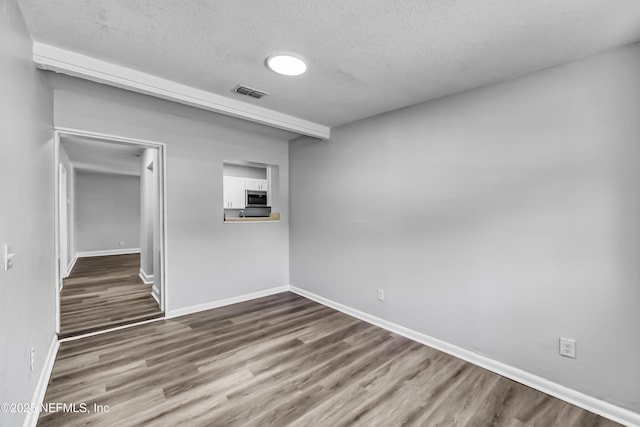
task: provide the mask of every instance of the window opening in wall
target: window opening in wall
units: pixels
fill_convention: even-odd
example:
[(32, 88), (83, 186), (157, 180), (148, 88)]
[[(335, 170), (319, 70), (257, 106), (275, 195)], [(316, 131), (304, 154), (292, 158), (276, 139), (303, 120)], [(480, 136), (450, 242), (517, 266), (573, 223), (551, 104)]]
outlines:
[(252, 162), (240, 161), (224, 161), (223, 166), (223, 217), (225, 222), (237, 222), (276, 221), (280, 219), (277, 201), (279, 169), (277, 165), (270, 165)]

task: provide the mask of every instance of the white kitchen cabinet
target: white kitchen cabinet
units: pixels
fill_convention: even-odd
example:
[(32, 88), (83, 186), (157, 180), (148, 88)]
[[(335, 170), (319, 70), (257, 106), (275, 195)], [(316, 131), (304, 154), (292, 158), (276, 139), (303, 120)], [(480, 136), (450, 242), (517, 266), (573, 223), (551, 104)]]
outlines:
[(267, 191), (268, 185), (267, 186), (268, 181), (265, 179), (261, 179), (247, 178), (246, 181), (246, 190), (263, 191)]
[(223, 204), (225, 209), (245, 209), (245, 178), (228, 176), (223, 176)]

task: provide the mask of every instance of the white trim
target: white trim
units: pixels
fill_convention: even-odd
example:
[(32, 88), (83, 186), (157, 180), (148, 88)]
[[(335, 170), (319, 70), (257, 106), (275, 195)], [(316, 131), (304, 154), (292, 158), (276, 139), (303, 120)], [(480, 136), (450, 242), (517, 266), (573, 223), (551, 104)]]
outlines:
[(155, 299), (159, 306), (161, 306), (160, 295), (158, 287), (154, 284), (153, 285), (151, 289), (151, 296)]
[[(72, 260), (70, 264), (69, 264), (63, 277), (65, 279), (69, 277), (78, 259), (77, 255), (74, 255)], [(64, 284), (64, 280), (62, 280), (60, 282), (59, 291), (62, 291)]]
[[(33, 394), (32, 403), (33, 407), (40, 408), (44, 400), (47, 388), (59, 347), (59, 342), (56, 335), (54, 334), (48, 353)], [(25, 419), (23, 423), (23, 427), (35, 427), (41, 411), (28, 411)]]
[(545, 393), (587, 410), (622, 424), (630, 426), (640, 426), (640, 414), (628, 410), (569, 388), (509, 365), (497, 361), (435, 338), (358, 310), (294, 286), (290, 286), (290, 291), (297, 294), (352, 316), (420, 343), (444, 352)]
[(67, 269), (66, 273), (64, 277), (66, 278), (69, 277), (78, 259), (77, 253), (73, 258)]
[(217, 300), (206, 303), (177, 309), (169, 311), (166, 318), (169, 319), (190, 314), (208, 310), (220, 307), (238, 303), (263, 297), (279, 293), (289, 291), (289, 285), (285, 285), (283, 286), (275, 287), (251, 293), (241, 295), (220, 300)]
[(166, 148), (164, 144), (158, 147), (158, 160), (161, 167), (159, 171), (159, 184), (158, 195), (161, 196), (160, 205), (160, 249), (159, 283), (159, 287), (160, 307), (161, 311), (166, 312), (168, 305), (168, 258), (167, 207), (167, 169)]
[(69, 210), (68, 201), (70, 197), (68, 194), (70, 178), (64, 165), (59, 160), (58, 168), (59, 180), (59, 184), (57, 197), (60, 199), (58, 205), (58, 211), (59, 241), (58, 239), (60, 267), (59, 271), (60, 275), (60, 289), (62, 289), (64, 279), (68, 268), (70, 255), (69, 250), (69, 216)]
[(219, 95), (125, 67), (117, 65), (72, 51), (33, 41), (33, 61), (37, 67), (136, 92), (226, 115), (293, 132), (323, 139), (328, 139), (330, 135), (330, 128), (326, 126), (231, 98)]
[(139, 248), (125, 248), (121, 249), (102, 250), (94, 251), (85, 251), (77, 252), (76, 255), (77, 258), (90, 257), (102, 256), (119, 255), (129, 254), (140, 253), (141, 249)]
[(77, 136), (81, 136), (89, 138), (128, 143), (154, 148), (165, 147), (165, 143), (143, 139), (126, 137), (98, 132), (60, 126), (55, 126), (55, 131), (60, 134)]
[(55, 265), (54, 270), (55, 302), (55, 330), (56, 336), (60, 331), (60, 294), (63, 282), (60, 272), (60, 227), (59, 220), (60, 214), (59, 210), (60, 188), (60, 175), (57, 173), (60, 162), (60, 136), (58, 132), (54, 132), (53, 145), (54, 143), (53, 175), (54, 213), (54, 255)]
[(147, 275), (141, 267), (139, 271), (139, 276), (143, 283), (147, 285), (155, 283), (154, 282), (154, 275)]

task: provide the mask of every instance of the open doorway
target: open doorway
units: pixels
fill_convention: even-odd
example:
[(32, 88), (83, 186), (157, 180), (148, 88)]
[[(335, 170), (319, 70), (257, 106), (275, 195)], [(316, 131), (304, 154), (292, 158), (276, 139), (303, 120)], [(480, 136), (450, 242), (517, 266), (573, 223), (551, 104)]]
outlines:
[(56, 131), (55, 146), (56, 178), (56, 248), (58, 263), (56, 274), (56, 331), (61, 338), (81, 335), (163, 317), (166, 303), (164, 280), (164, 144), (65, 129)]

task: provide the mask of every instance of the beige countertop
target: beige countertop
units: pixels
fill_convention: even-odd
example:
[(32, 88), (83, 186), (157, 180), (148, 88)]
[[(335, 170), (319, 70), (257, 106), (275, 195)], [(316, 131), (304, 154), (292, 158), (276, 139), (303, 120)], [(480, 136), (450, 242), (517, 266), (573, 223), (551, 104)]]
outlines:
[(257, 222), (280, 222), (280, 213), (271, 213), (269, 217), (225, 217), (223, 222), (230, 223), (236, 223)]

